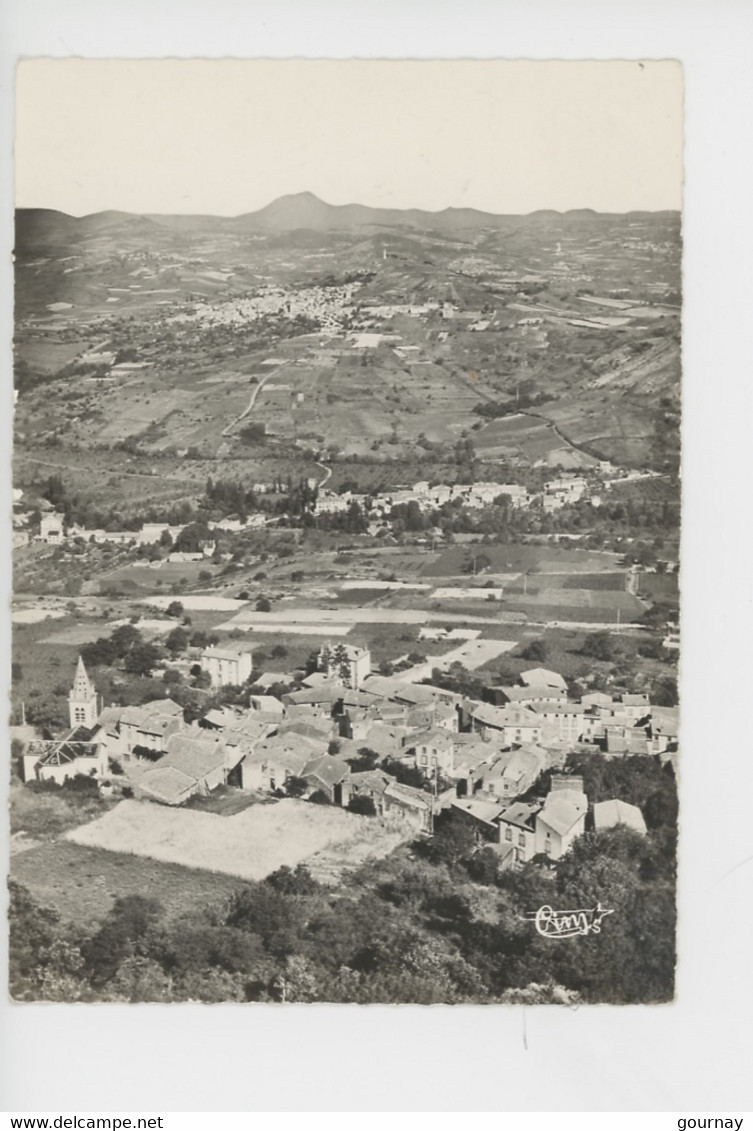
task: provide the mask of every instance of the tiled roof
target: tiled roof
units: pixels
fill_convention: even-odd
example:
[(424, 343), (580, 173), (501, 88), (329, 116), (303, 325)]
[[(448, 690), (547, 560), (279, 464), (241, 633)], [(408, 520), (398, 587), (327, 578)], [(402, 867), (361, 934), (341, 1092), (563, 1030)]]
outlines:
[(646, 825), (641, 810), (636, 806), (617, 799), (612, 799), (596, 803), (594, 807), (594, 827), (598, 830), (613, 827), (617, 825), (624, 825), (642, 834), (647, 832)]
[(564, 835), (572, 829), (584, 815), (585, 810), (574, 804), (559, 792), (550, 794), (544, 806), (537, 815), (536, 820), (544, 823), (560, 835)]
[(328, 786), (332, 786), (341, 782), (350, 775), (350, 768), (347, 762), (328, 754), (318, 756), (306, 763), (301, 772), (302, 777), (314, 777)]
[(140, 778), (139, 785), (141, 789), (157, 799), (166, 803), (176, 803), (183, 799), (195, 786), (195, 779), (191, 776), (172, 766), (165, 766), (159, 765), (148, 771)]
[(557, 672), (539, 667), (528, 670), (520, 673), (519, 677), (522, 683), (528, 686), (540, 686), (566, 689), (567, 685), (563, 676)]
[(523, 802), (516, 802), (502, 811), (500, 816), (500, 820), (505, 823), (513, 825), (531, 831), (533, 830), (533, 819), (541, 807), (539, 804), (531, 804)]
[(488, 824), (493, 824), (503, 811), (505, 806), (495, 802), (471, 798), (460, 798), (452, 801), (451, 807), (466, 813)]

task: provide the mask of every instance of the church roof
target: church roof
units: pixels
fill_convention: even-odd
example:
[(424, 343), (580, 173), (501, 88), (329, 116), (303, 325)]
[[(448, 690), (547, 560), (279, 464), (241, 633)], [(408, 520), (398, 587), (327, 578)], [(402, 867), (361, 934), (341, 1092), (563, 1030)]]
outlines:
[(95, 689), (87, 673), (82, 657), (79, 655), (78, 662), (70, 698), (77, 701), (88, 701), (96, 694)]

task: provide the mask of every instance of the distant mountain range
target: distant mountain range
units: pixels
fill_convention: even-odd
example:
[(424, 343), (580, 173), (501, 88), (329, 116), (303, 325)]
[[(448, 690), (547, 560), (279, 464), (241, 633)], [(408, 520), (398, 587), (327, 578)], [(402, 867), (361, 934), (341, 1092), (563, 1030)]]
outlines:
[[(119, 211), (107, 211), (76, 217), (51, 209), (16, 209), (16, 249), (21, 251), (49, 244), (68, 243), (101, 235), (117, 235), (118, 231), (131, 235), (157, 233), (161, 230), (178, 232), (207, 231), (247, 233), (276, 233), (300, 230), (324, 231), (399, 228), (431, 230), (444, 234), (475, 229), (504, 229), (522, 224), (537, 227), (565, 227), (610, 220), (613, 216), (588, 209), (573, 210), (562, 213), (545, 209), (525, 215), (500, 215), (469, 208), (449, 208), (436, 212), (414, 209), (382, 209), (357, 204), (329, 205), (308, 191), (280, 197), (262, 209), (235, 217), (148, 214), (140, 215)], [(677, 215), (671, 212), (631, 212), (624, 217), (635, 219)]]

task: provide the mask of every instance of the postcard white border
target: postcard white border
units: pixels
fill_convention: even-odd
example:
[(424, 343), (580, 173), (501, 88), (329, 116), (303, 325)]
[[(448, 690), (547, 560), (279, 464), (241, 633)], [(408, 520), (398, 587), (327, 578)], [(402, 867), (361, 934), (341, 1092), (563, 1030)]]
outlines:
[[(97, 1111), (180, 1110), (310, 1111), (739, 1110), (749, 1104), (751, 872), (751, 758), (746, 721), (751, 677), (748, 463), (744, 456), (750, 433), (753, 212), (750, 48), (753, 8), (729, 1), (643, 3), (481, 0), (264, 2), (233, 0), (145, 0), (103, 4), (94, 0), (7, 0), (0, 16), (1, 82), (2, 294), (10, 294), (12, 85), (17, 55), (316, 57), (678, 58), (684, 63), (686, 88), (684, 545), (681, 950), (677, 1003), (664, 1007), (590, 1008), (577, 1011), (456, 1007), (137, 1007), (17, 1006), (2, 1011), (4, 1105), (13, 1110)], [(10, 308), (2, 302), (4, 437), (8, 453), (12, 396), (9, 376)], [(3, 621), (3, 674), (9, 675), (8, 622)], [(3, 576), (6, 606), (10, 591), (7, 559)]]

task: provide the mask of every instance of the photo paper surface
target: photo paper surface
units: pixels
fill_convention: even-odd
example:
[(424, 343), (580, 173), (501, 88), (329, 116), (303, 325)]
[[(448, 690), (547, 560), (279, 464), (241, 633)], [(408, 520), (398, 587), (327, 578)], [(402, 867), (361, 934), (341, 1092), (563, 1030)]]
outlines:
[(681, 318), (682, 68), (675, 62), (24, 60), (17, 70), (10, 984), (15, 1001), (405, 1004), (657, 1004), (674, 998), (678, 747)]

